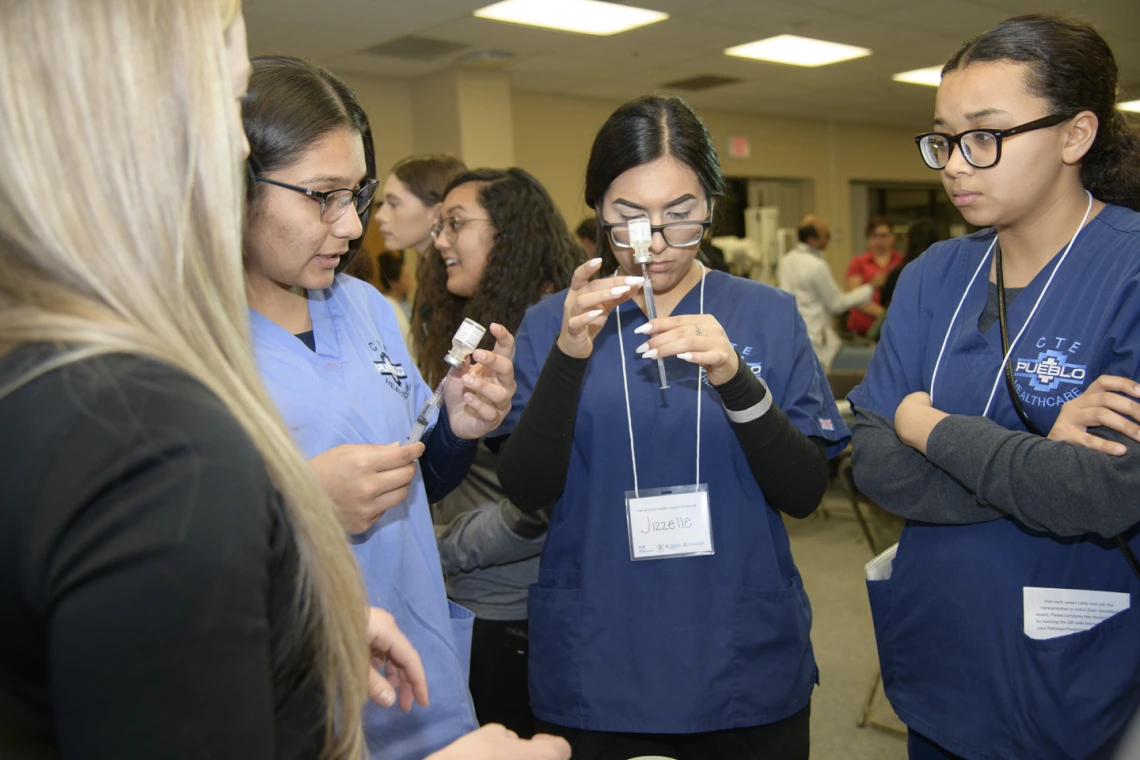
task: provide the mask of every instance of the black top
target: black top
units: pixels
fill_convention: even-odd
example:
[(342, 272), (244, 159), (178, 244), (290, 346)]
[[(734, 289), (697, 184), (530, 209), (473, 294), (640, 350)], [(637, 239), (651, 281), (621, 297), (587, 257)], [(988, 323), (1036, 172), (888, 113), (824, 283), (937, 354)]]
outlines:
[[(994, 282), (989, 282), (986, 303), (979, 317), (978, 328), (981, 333), (986, 332), (997, 323), (1000, 315), (998, 305), (998, 287)], [(1007, 306), (1012, 304), (1015, 299), (1021, 294), (1024, 288), (1010, 288), (1006, 287), (1005, 292)]]
[[(581, 388), (589, 359), (570, 358), (554, 343), (519, 420), (503, 448), (497, 473), (504, 493), (523, 513), (531, 514), (550, 509), (564, 491)], [(818, 507), (827, 485), (829, 468), (825, 440), (804, 435), (773, 402), (763, 415), (742, 423), (729, 419), (752, 473), (769, 505), (796, 518), (806, 517)], [(757, 406), (767, 398), (767, 388), (741, 358), (735, 376), (720, 386), (714, 386), (728, 412), (741, 412)]]
[[(4, 471), (0, 519), (0, 758), (195, 758), (316, 758), (323, 711), (304, 633), (298, 633), (293, 606), (298, 555), (283, 509), (254, 445), (216, 397), (183, 373), (145, 359), (116, 356), (88, 360), (44, 375), (0, 399), (0, 456)], [(29, 351), (0, 360), (0, 387), (29, 365)]]
[(315, 334), (313, 330), (310, 330), (306, 332), (296, 334), (296, 337), (312, 351), (316, 352)]

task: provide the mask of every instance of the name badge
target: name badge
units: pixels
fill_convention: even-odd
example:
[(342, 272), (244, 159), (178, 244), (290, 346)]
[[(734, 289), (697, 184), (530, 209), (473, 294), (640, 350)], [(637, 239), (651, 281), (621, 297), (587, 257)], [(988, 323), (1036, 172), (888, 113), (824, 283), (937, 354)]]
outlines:
[(714, 551), (707, 484), (626, 491), (627, 521), (631, 560), (636, 561), (653, 559), (711, 555)]

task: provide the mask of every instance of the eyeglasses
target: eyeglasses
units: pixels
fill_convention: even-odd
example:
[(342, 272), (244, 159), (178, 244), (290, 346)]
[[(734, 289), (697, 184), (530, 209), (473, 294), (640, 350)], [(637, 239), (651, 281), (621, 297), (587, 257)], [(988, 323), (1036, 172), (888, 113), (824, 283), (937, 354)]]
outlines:
[(929, 168), (939, 170), (945, 168), (949, 161), (955, 145), (960, 147), (963, 156), (967, 162), (976, 168), (989, 168), (1000, 162), (1002, 139), (1016, 135), (1053, 126), (1072, 118), (1072, 114), (1055, 114), (1007, 129), (980, 129), (968, 130), (955, 135), (944, 133), (927, 133), (916, 136), (915, 140), (924, 161)]
[[(706, 230), (712, 225), (710, 220), (688, 222), (687, 221), (670, 223), (661, 225), (651, 225), (651, 234), (661, 233), (667, 245), (676, 248), (690, 247), (698, 244), (702, 239)], [(614, 246), (621, 248), (630, 248), (628, 222), (608, 223), (603, 221), (600, 226), (608, 232), (610, 239)]]
[(262, 177), (253, 177), (255, 181), (278, 186), (304, 195), (320, 203), (320, 218), (323, 223), (330, 224), (340, 219), (351, 205), (355, 207), (356, 214), (360, 215), (365, 213), (373, 199), (379, 184), (377, 180), (367, 180), (358, 190), (340, 189), (324, 192), (320, 192)]
[(472, 222), (489, 222), (489, 219), (466, 219), (455, 217), (448, 217), (443, 219), (437, 224), (433, 225), (430, 229), (430, 233), (433, 240), (437, 239), (441, 234), (445, 234), (448, 241), (454, 242), (457, 238), (459, 230), (467, 223)]

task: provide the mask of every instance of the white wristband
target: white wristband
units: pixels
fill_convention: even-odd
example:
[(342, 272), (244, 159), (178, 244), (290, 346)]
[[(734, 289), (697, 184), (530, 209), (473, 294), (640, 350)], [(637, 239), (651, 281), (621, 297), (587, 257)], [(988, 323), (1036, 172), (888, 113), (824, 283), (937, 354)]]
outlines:
[(757, 376), (757, 380), (762, 384), (765, 389), (765, 397), (758, 403), (748, 408), (739, 411), (725, 410), (730, 421), (736, 423), (747, 423), (758, 419), (768, 412), (772, 405), (772, 394), (769, 387), (762, 377)]

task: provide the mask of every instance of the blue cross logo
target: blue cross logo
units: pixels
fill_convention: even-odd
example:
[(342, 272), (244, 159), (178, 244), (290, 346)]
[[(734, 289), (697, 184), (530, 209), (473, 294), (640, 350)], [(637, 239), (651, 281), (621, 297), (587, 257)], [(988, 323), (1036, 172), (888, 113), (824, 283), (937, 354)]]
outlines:
[(1028, 380), (1031, 388), (1040, 392), (1054, 391), (1062, 384), (1082, 386), (1086, 378), (1086, 365), (1069, 364), (1064, 353), (1052, 350), (1041, 352), (1036, 359), (1018, 358), (1015, 364), (1015, 376)]

